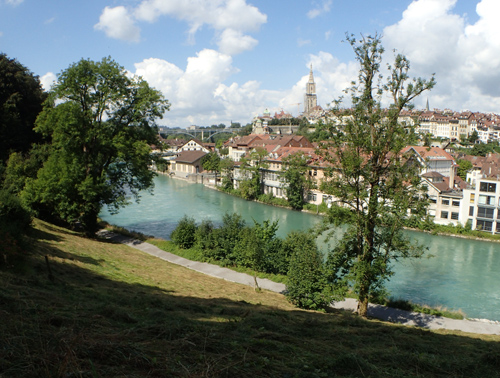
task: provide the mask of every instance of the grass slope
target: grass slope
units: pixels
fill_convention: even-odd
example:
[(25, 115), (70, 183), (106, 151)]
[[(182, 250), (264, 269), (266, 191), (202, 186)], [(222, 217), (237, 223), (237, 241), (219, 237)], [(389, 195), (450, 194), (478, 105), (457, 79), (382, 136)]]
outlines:
[[(323, 377), (344, 376), (489, 377), (498, 376), (500, 369), (500, 337), (462, 334), (455, 332), (436, 332), (365, 320), (344, 312), (320, 313), (296, 310), (280, 295), (267, 292), (256, 293), (252, 288), (209, 277), (162, 261), (125, 246), (83, 238), (72, 232), (38, 221), (34, 252), (27, 260), (23, 271), (0, 271), (0, 377), (11, 377)], [(48, 257), (55, 281), (49, 280), (44, 255)]]

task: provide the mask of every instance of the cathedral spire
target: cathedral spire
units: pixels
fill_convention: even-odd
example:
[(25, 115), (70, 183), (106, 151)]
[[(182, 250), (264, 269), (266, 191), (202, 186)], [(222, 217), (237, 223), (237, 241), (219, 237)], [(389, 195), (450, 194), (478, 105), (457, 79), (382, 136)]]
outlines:
[(309, 81), (309, 83), (314, 83), (313, 72), (312, 67), (312, 63), (310, 66)]
[(311, 63), (310, 68), (309, 79), (306, 85), (306, 91), (304, 101), (304, 114), (309, 114), (317, 105), (316, 86), (314, 80), (312, 67)]

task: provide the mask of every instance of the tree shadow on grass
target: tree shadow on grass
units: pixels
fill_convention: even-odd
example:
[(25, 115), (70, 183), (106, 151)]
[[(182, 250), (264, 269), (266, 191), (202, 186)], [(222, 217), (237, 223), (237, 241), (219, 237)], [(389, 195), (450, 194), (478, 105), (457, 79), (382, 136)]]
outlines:
[[(56, 376), (75, 377), (143, 376), (162, 377), (317, 377), (346, 376), (456, 376), (481, 377), (497, 375), (500, 367), (500, 343), (493, 337), (490, 342), (469, 336), (443, 335), (420, 329), (367, 321), (345, 312), (322, 313), (294, 310), (216, 297), (218, 293), (213, 293), (213, 298), (180, 295), (181, 289), (166, 289), (134, 282), (117, 281), (75, 264), (57, 261), (51, 262), (56, 281), (51, 283), (44, 274), (22, 277), (0, 273), (3, 287), (0, 298), (2, 346), (0, 350), (0, 375), (32, 377)], [(251, 292), (251, 288), (240, 286), (242, 296)], [(52, 246), (53, 253), (67, 254), (56, 247)], [(40, 264), (40, 259), (34, 256), (32, 264)], [(178, 282), (178, 286), (190, 283)]]

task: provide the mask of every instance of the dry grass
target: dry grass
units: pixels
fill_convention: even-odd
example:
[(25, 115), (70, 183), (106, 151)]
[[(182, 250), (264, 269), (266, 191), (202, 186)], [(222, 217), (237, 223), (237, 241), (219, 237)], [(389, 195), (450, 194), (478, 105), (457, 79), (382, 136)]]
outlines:
[[(7, 377), (277, 377), (388, 376), (449, 377), (494, 377), (500, 370), (500, 336), (469, 335), (455, 332), (435, 332), (364, 320), (342, 312), (325, 314), (296, 310), (280, 295), (267, 292), (256, 293), (252, 288), (209, 277), (162, 261), (122, 245), (82, 238), (78, 234), (36, 221), (37, 233), (33, 252), (22, 271), (0, 272), (0, 280), (3, 289), (0, 293), (0, 377)], [(48, 256), (55, 281), (48, 280), (44, 255)]]

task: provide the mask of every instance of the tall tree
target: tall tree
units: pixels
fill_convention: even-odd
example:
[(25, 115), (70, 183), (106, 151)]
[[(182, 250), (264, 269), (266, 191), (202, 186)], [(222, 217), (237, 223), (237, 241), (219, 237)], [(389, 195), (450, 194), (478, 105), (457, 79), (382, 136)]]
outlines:
[[(323, 190), (338, 200), (338, 204), (331, 208), (330, 221), (336, 223), (349, 223), (348, 229), (340, 242), (329, 257), (333, 280), (339, 285), (349, 284), (357, 295), (359, 300), (357, 312), (366, 317), (369, 298), (379, 292), (384, 282), (391, 274), (391, 261), (406, 257), (419, 257), (423, 252), (423, 248), (415, 244), (402, 233), (402, 223), (409, 210), (420, 204), (421, 189), (417, 166), (412, 165), (402, 152), (404, 148), (414, 136), (414, 129), (398, 123), (398, 116), (403, 109), (411, 106), (411, 101), (423, 92), (432, 88), (435, 83), (433, 76), (430, 80), (419, 78), (410, 79), (408, 74), (410, 66), (409, 61), (398, 53), (393, 64), (388, 66), (389, 77), (384, 79), (380, 72), (383, 50), (379, 35), (363, 37), (359, 41), (353, 36), (348, 35), (347, 40), (352, 47), (360, 67), (358, 79), (346, 92), (350, 94), (352, 105), (349, 117), (339, 117), (339, 127), (332, 126), (333, 139), (322, 144), (321, 153), (334, 169), (330, 170), (328, 180), (323, 183)], [(332, 114), (342, 114), (339, 100)], [(390, 98), (389, 108), (383, 109), (382, 102)]]
[(300, 152), (286, 156), (283, 160), (281, 176), (286, 193), (288, 202), (293, 209), (299, 210), (303, 208), (305, 196), (309, 189), (311, 189), (313, 185), (309, 175), (307, 175), (308, 169), (308, 158), (301, 152)]
[(256, 198), (262, 194), (262, 169), (268, 168), (268, 163), (264, 160), (267, 155), (267, 151), (263, 147), (258, 147), (250, 152), (249, 156), (241, 159), (241, 164), (240, 168), (245, 178), (245, 179), (240, 182), (239, 189), (243, 197), (243, 198), (251, 200)]
[(11, 152), (28, 152), (32, 143), (40, 141), (41, 137), (34, 132), (35, 119), (42, 110), (42, 105), (47, 96), (40, 84), (39, 78), (32, 73), (15, 59), (8, 58), (5, 54), (0, 54), (0, 162), (5, 162)]
[(99, 62), (82, 59), (59, 74), (57, 82), (37, 121), (36, 131), (51, 139), (52, 146), (49, 158), (39, 172), (36, 180), (28, 181), (23, 195), (27, 202), (42, 215), (55, 218), (70, 223), (80, 221), (88, 231), (94, 231), (97, 225), (97, 217), (103, 205), (108, 205), (113, 212), (127, 204), (127, 196), (131, 194), (138, 200), (140, 191), (152, 187), (154, 174), (149, 168), (153, 158), (149, 144), (157, 144), (156, 120), (170, 107), (160, 92), (149, 87), (148, 83), (137, 77), (130, 78), (124, 69), (109, 57)]

